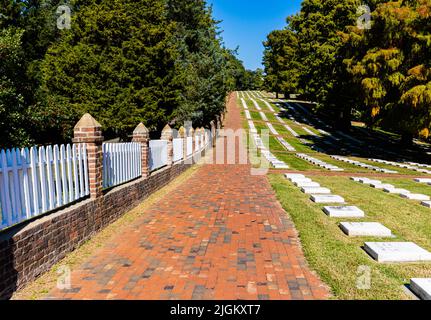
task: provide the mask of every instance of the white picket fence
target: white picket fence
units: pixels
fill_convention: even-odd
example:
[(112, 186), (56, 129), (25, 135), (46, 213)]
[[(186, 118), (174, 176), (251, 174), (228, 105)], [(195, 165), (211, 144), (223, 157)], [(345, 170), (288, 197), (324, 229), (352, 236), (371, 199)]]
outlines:
[(193, 153), (193, 137), (187, 137), (187, 143), (186, 141), (187, 147), (187, 157), (191, 156)]
[(139, 143), (105, 143), (103, 146), (103, 188), (109, 188), (132, 180), (141, 176), (142, 172), (141, 151), (141, 147)]
[(26, 148), (22, 149), (1, 150), (0, 155), (0, 202), (1, 206), (0, 225), (0, 230), (11, 226), (23, 221), (63, 206), (89, 195), (88, 166), (86, 148), (84, 144), (68, 145)]
[(149, 163), (150, 171), (153, 171), (167, 165), (167, 147), (168, 141), (164, 140), (150, 140), (149, 145), (149, 152), (150, 154), (149, 159)]
[(173, 139), (173, 162), (177, 162), (183, 159), (184, 157), (184, 152), (183, 143), (184, 139), (180, 138), (175, 138), (177, 139)]
[[(85, 144), (68, 145), (2, 150), (0, 152), (0, 231), (6, 228), (84, 198), (90, 194), (89, 185), (87, 152)], [(139, 143), (104, 143), (102, 148), (103, 152), (103, 188), (110, 188), (142, 176), (141, 147)], [(168, 140), (149, 140), (149, 163), (150, 171), (154, 171), (167, 165), (167, 152)], [(205, 148), (203, 136), (195, 136), (195, 150), (193, 150), (193, 137), (186, 137), (187, 157)], [(184, 158), (183, 138), (173, 139), (173, 161), (178, 162)], [(207, 142), (211, 141), (211, 134), (205, 133)]]

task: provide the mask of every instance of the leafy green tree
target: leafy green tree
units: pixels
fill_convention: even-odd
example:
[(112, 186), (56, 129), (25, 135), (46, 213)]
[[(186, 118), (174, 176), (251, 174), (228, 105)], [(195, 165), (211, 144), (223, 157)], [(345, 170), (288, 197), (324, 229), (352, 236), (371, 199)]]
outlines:
[(23, 79), (20, 67), (22, 60), (21, 39), (24, 31), (13, 27), (9, 27), (4, 29), (0, 29), (0, 130), (2, 134), (0, 136), (0, 146), (7, 147), (29, 143), (28, 136), (24, 130), (23, 123), (25, 123), (25, 109), (24, 100), (19, 90), (22, 84), (21, 81)]
[(125, 138), (141, 120), (152, 130), (160, 129), (161, 124), (168, 122), (178, 102), (179, 85), (176, 79), (174, 64), (178, 57), (178, 53), (172, 43), (174, 23), (168, 21), (164, 2), (159, 0), (143, 0), (139, 1), (123, 0), (102, 0), (81, 7), (72, 20), (72, 28), (64, 31), (61, 40), (49, 49), (41, 66), (43, 84), (40, 91), (41, 100), (44, 104), (41, 110), (43, 119), (49, 114), (50, 122), (47, 126), (47, 134), (64, 138), (70, 137), (73, 126), (78, 118), (85, 112), (89, 112), (97, 118), (103, 126), (107, 136), (118, 136)]
[(370, 126), (380, 126), (401, 133), (404, 142), (410, 142), (414, 136), (421, 135), (428, 138), (431, 121), (430, 112), (431, 91), (429, 90), (431, 77), (429, 49), (430, 45), (430, 22), (431, 2), (424, 0), (417, 1), (396, 1), (381, 3), (377, 3), (372, 15), (373, 21), (372, 29), (368, 31), (359, 30), (353, 27), (347, 39), (356, 51), (351, 58), (345, 60), (347, 68), (360, 88), (361, 95), (363, 99), (362, 108), (364, 112), (364, 118)]
[(212, 18), (212, 8), (203, 0), (167, 0), (168, 20), (176, 22), (175, 40), (180, 52), (180, 58), (177, 62), (177, 72), (183, 85), (180, 104), (174, 113), (173, 123), (179, 125), (186, 120), (190, 120), (198, 126), (206, 125), (225, 109), (226, 95), (232, 90), (232, 76), (229, 63), (232, 59), (223, 47), (218, 28), (218, 22)]

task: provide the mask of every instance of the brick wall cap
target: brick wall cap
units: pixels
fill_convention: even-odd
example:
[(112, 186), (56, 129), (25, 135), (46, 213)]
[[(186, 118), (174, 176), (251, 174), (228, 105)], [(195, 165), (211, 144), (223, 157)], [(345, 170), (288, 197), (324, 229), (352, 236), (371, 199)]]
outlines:
[(96, 120), (88, 113), (85, 113), (75, 126), (74, 129), (87, 128), (94, 128), (101, 129), (102, 127), (100, 123)]
[(185, 130), (184, 126), (181, 126), (178, 131), (179, 136), (182, 138), (186, 136), (186, 128)]
[(134, 136), (136, 134), (142, 135), (149, 136), (149, 131), (143, 123), (141, 123), (143, 122), (139, 123), (137, 127), (136, 127), (133, 132)]
[(170, 127), (168, 123), (163, 129), (162, 132), (167, 133), (167, 132), (171, 132), (172, 134), (173, 131), (171, 127)]

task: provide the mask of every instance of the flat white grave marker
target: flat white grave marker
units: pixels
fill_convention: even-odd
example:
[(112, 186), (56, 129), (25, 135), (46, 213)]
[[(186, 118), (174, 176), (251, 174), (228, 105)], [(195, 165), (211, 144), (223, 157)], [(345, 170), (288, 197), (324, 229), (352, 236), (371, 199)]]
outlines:
[(361, 179), (360, 181), (361, 183), (370, 185), (373, 184), (379, 184), (383, 183), (379, 180), (366, 179), (368, 178), (364, 179)]
[(286, 173), (285, 176), (286, 178), (290, 180), (290, 179), (295, 178), (304, 178), (306, 177), (302, 174), (298, 174)]
[(373, 222), (341, 222), (340, 227), (343, 231), (343, 232), (349, 236), (366, 236), (387, 237), (392, 237), (392, 231), (379, 223)]
[(290, 181), (294, 183), (303, 182), (301, 183), (309, 182), (313, 182), (310, 178), (302, 177), (304, 178), (300, 177), (296, 177), (298, 178), (293, 178), (289, 179), (292, 180)]
[(395, 189), (395, 187), (393, 185), (389, 184), (371, 184), (371, 187), (378, 189)]
[(415, 278), (411, 279), (410, 287), (413, 292), (419, 297), (424, 300), (431, 300), (431, 278)]
[(300, 187), (298, 188), (309, 187), (320, 187), (320, 184), (316, 182), (294, 182), (295, 186)]
[(418, 262), (431, 261), (431, 253), (412, 242), (365, 242), (364, 247), (365, 251), (372, 257), (379, 262)]
[(406, 194), (410, 193), (410, 191), (405, 189), (397, 188), (384, 188), (384, 191), (388, 193), (395, 194)]
[(331, 192), (331, 190), (327, 188), (319, 187), (305, 187), (301, 188), (301, 191), (306, 194), (311, 194), (315, 195), (322, 194), (330, 194)]
[(420, 194), (404, 193), (406, 194), (400, 194), (401, 197), (413, 200), (428, 201), (430, 200), (430, 197), (426, 195)]
[(319, 195), (315, 194), (317, 195), (313, 195), (310, 197), (311, 201), (315, 202), (316, 203), (343, 203), (346, 201), (341, 196), (335, 195)]
[(331, 217), (352, 218), (361, 218), (365, 216), (365, 214), (362, 210), (355, 206), (327, 206), (323, 208), (323, 210), (327, 215)]
[(416, 182), (423, 183), (431, 183), (431, 179), (429, 178), (417, 178), (413, 180)]

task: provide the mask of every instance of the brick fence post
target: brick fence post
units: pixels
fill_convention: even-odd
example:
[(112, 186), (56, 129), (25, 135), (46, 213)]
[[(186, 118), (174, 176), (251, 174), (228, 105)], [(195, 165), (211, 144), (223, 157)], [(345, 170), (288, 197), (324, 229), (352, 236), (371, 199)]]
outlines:
[(195, 132), (195, 136), (197, 137), (198, 146), (197, 147), (199, 151), (201, 147), (201, 128), (196, 128)]
[(172, 166), (173, 162), (173, 131), (169, 125), (166, 125), (162, 131), (161, 138), (162, 140), (166, 140), (168, 141), (167, 148), (167, 166), (170, 167)]
[(187, 134), (186, 130), (182, 125), (178, 131), (179, 137), (183, 139), (183, 160), (186, 160), (187, 158)]
[(133, 132), (133, 136), (132, 141), (140, 144), (141, 146), (141, 168), (142, 166), (141, 173), (142, 177), (145, 178), (149, 176), (149, 140), (150, 142), (149, 136), (149, 132), (148, 130), (143, 123), (140, 123), (135, 129)]
[(74, 134), (73, 143), (85, 143), (86, 145), (88, 164), (88, 171), (90, 194), (91, 199), (95, 199), (103, 196), (103, 154), (102, 145), (104, 139), (102, 135), (102, 127), (90, 114), (86, 113), (74, 127)]
[(190, 127), (188, 136), (192, 138), (192, 154), (194, 154), (195, 148), (195, 129), (194, 131), (193, 127)]
[(211, 140), (212, 146), (213, 147), (217, 146), (216, 145), (216, 126), (214, 121), (212, 121), (210, 122), (211, 130), (211, 136), (212, 142)]

